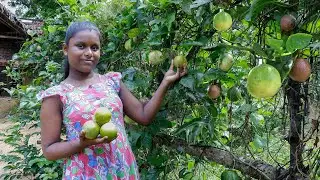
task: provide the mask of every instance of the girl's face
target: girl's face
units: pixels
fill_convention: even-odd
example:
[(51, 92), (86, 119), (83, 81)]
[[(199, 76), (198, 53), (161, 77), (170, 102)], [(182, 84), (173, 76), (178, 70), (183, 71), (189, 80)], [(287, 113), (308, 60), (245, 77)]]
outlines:
[(70, 71), (74, 70), (78, 71), (82, 73), (90, 73), (96, 66), (99, 60), (100, 56), (100, 40), (98, 32), (94, 30), (84, 30), (78, 32), (69, 40), (69, 44), (64, 46), (63, 51), (64, 49), (64, 55), (68, 56), (68, 60), (70, 65)]

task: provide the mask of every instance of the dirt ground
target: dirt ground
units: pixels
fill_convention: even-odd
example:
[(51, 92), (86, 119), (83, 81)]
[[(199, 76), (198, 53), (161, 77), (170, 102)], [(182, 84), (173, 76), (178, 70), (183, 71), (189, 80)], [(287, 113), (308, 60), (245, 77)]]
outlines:
[[(9, 128), (15, 124), (6, 118), (7, 116), (14, 107), (18, 104), (17, 100), (12, 99), (8, 97), (0, 97), (0, 122), (1, 126), (0, 127), (0, 131), (1, 133), (5, 133)], [(9, 145), (5, 143), (2, 140), (5, 138), (2, 136), (0, 136), (0, 154), (8, 154), (13, 148)], [(23, 134), (30, 134), (37, 131), (39, 132), (41, 130), (37, 129), (33, 129), (31, 130), (27, 127), (20, 132)], [(29, 143), (34, 144), (36, 144), (40, 149), (40, 145), (36, 143), (40, 138), (39, 136), (32, 136), (30, 139)], [(4, 173), (4, 169), (2, 168), (6, 165), (5, 163), (0, 161), (0, 175)], [(22, 179), (31, 179), (27, 177), (25, 178)]]

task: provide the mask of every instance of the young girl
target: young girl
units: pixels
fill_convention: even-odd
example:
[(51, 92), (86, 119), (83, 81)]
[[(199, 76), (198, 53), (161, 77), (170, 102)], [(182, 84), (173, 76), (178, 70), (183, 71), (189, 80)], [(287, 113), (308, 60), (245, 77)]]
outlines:
[[(66, 32), (65, 43), (63, 48), (64, 54), (67, 58), (67, 63), (65, 75), (65, 80), (58, 85), (39, 93), (38, 98), (42, 99), (42, 103), (40, 116), (41, 122), (41, 139), (43, 154), (49, 160), (55, 160), (64, 158), (64, 175), (63, 179), (75, 179), (79, 180), (94, 179), (123, 179), (128, 180), (139, 179), (138, 170), (134, 155), (131, 149), (125, 129), (123, 118), (124, 113), (139, 124), (146, 125), (150, 124), (158, 111), (164, 96), (169, 86), (186, 74), (186, 67), (179, 69), (174, 73), (172, 62), (156, 92), (149, 102), (144, 105), (135, 97), (132, 94), (121, 81), (121, 74), (117, 72), (111, 72), (101, 75), (93, 71), (98, 63), (100, 56), (100, 45), (101, 35), (99, 29), (93, 24), (89, 22), (75, 22), (70, 25)], [(113, 112), (111, 120), (116, 126), (118, 130), (118, 137), (114, 140), (108, 143), (106, 137), (90, 140), (85, 138), (85, 134), (82, 130), (82, 125), (87, 121), (92, 119), (92, 115), (98, 107), (106, 107)], [(66, 127), (67, 133), (67, 141), (61, 141), (60, 137), (62, 124)]]

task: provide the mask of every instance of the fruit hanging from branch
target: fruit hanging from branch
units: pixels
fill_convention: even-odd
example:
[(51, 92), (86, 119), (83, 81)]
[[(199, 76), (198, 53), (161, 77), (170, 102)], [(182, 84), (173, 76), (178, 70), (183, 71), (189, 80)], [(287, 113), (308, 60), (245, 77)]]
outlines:
[(311, 66), (308, 60), (301, 58), (297, 58), (294, 62), (294, 63), (290, 71), (289, 76), (292, 80), (299, 82), (304, 82), (310, 77), (311, 73)]
[(241, 99), (242, 98), (240, 90), (235, 86), (234, 86), (227, 91), (227, 96), (230, 101), (235, 102)]
[(220, 95), (221, 93), (221, 89), (217, 84), (213, 84), (209, 86), (208, 91), (208, 96), (212, 99), (217, 99)]
[(233, 64), (233, 56), (231, 54), (227, 53), (223, 55), (221, 61), (220, 59), (219, 67), (221, 70), (226, 72), (229, 71)]
[(294, 16), (290, 15), (285, 15), (281, 18), (280, 22), (280, 26), (282, 31), (286, 32), (290, 32), (291, 31), (295, 28), (296, 22), (296, 20)]
[(232, 25), (232, 17), (227, 12), (221, 11), (220, 12), (216, 14), (213, 18), (213, 27), (218, 31), (225, 31), (229, 29)]
[(251, 69), (248, 75), (247, 82), (247, 89), (250, 95), (251, 94), (253, 97), (258, 98), (268, 98), (273, 96), (277, 93), (281, 86), (281, 78), (280, 74), (277, 69), (270, 65), (266, 64), (262, 64), (260, 65), (255, 67)]
[(158, 50), (155, 50), (151, 51), (148, 55), (149, 63), (153, 65), (157, 65), (162, 63), (165, 59), (162, 52)]
[(132, 39), (130, 39), (126, 41), (125, 44), (125, 48), (127, 51), (131, 51), (132, 49)]

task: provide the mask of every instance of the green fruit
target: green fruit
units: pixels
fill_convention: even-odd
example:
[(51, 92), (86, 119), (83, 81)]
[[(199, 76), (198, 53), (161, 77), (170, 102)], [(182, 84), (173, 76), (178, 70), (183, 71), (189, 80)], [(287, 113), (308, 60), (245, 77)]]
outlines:
[(132, 49), (132, 40), (130, 39), (126, 41), (125, 44), (125, 49), (129, 51), (133, 50)]
[(232, 67), (233, 63), (233, 56), (230, 54), (224, 54), (224, 55), (221, 61), (220, 60), (219, 68), (224, 71), (226, 72), (227, 71)]
[(221, 180), (241, 180), (240, 176), (238, 175), (236, 171), (232, 170), (225, 170), (221, 175)]
[(183, 67), (187, 64), (187, 60), (184, 56), (180, 55), (178, 56), (176, 56), (173, 61), (174, 66), (177, 67)]
[(262, 64), (260, 65), (255, 67), (250, 70), (247, 81), (247, 89), (248, 91), (253, 97), (258, 98), (266, 98), (274, 96), (277, 93), (281, 86), (281, 78), (279, 73), (277, 69), (270, 65), (266, 64)]
[(85, 133), (85, 137), (88, 139), (93, 139), (97, 138), (97, 135), (98, 137), (100, 130), (100, 126), (94, 121), (91, 120), (87, 121), (83, 124), (82, 129)]
[(213, 17), (213, 24), (214, 28), (218, 31), (225, 31), (229, 29), (232, 25), (232, 16), (231, 18), (230, 14), (227, 13), (223, 11), (218, 13)]
[(108, 138), (108, 140), (109, 142), (115, 139), (116, 139), (118, 130), (117, 129), (115, 125), (111, 122), (107, 123), (102, 126), (101, 125), (100, 132), (101, 137), (103, 137), (107, 136)]
[(148, 56), (149, 62), (149, 63), (153, 65), (157, 65), (163, 62), (164, 61), (164, 57), (161, 51), (155, 50), (153, 51), (151, 51)]
[(238, 88), (234, 86), (235, 87), (230, 88), (227, 92), (227, 95), (228, 99), (234, 102), (235, 102), (241, 99), (242, 97), (240, 92)]
[(100, 127), (101, 126), (104, 124), (109, 122), (111, 118), (112, 115), (108, 108), (104, 107), (100, 107), (98, 108), (97, 108), (94, 114), (94, 119)]

